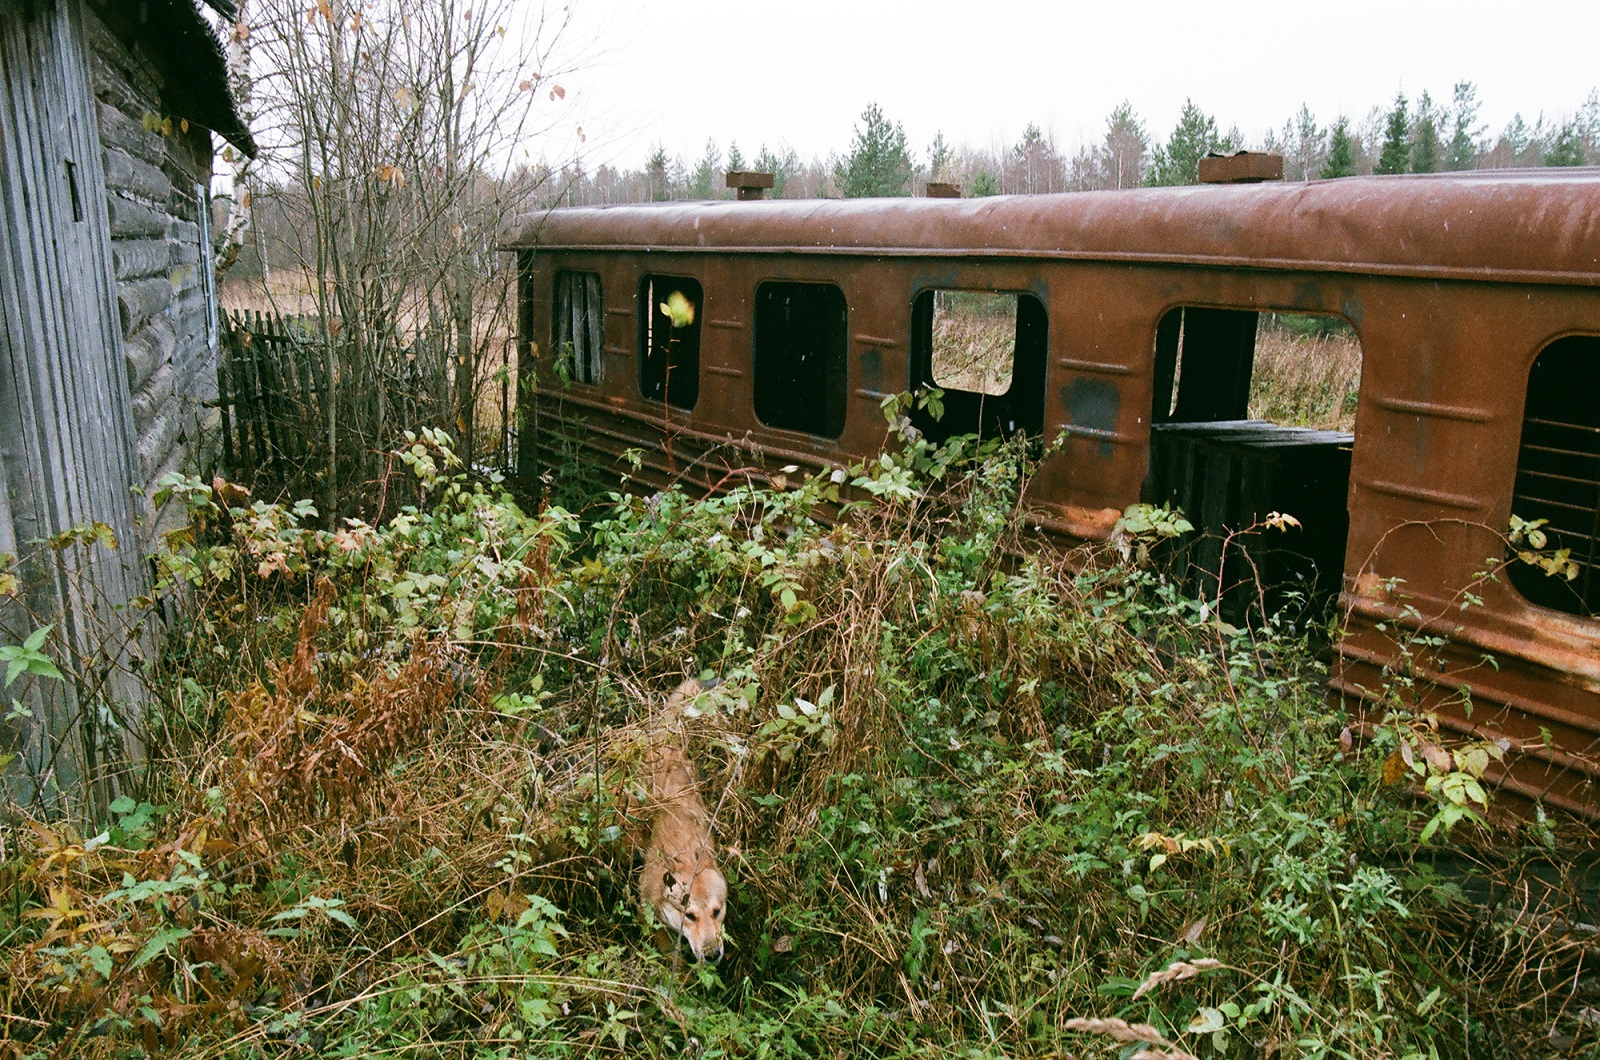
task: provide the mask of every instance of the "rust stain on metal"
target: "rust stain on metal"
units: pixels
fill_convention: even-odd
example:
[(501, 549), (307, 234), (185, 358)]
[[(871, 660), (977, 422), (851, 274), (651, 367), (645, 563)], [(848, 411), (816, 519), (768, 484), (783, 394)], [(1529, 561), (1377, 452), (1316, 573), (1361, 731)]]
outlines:
[(1284, 162), (1282, 154), (1263, 152), (1240, 151), (1229, 155), (1209, 155), (1198, 160), (1198, 178), (1201, 184), (1232, 184), (1282, 180), (1284, 175)]

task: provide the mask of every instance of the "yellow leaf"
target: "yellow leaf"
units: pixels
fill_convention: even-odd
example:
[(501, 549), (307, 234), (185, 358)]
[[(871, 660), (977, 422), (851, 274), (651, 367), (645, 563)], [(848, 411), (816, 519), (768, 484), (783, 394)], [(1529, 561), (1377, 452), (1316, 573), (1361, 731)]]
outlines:
[(693, 324), (695, 313), (695, 308), (692, 302), (680, 291), (673, 291), (661, 306), (662, 313), (667, 316), (675, 327), (687, 327)]

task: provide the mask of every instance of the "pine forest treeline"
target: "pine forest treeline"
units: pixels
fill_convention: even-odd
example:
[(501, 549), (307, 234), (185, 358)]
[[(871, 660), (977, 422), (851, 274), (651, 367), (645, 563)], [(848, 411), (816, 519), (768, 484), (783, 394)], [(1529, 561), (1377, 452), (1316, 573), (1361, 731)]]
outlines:
[(723, 178), (728, 170), (751, 169), (775, 174), (774, 198), (799, 198), (918, 194), (928, 181), (953, 182), (968, 196), (1095, 190), (1194, 183), (1199, 158), (1211, 151), (1264, 150), (1282, 153), (1288, 181), (1374, 173), (1420, 173), (1487, 168), (1600, 164), (1600, 91), (1593, 91), (1571, 116), (1528, 120), (1518, 113), (1497, 133), (1481, 120), (1476, 85), (1464, 80), (1438, 99), (1426, 90), (1413, 97), (1403, 93), (1361, 115), (1318, 116), (1305, 104), (1281, 125), (1255, 138), (1246, 138), (1235, 123), (1225, 129), (1193, 99), (1186, 101), (1176, 125), (1161, 137), (1125, 101), (1107, 116), (1100, 135), (1069, 153), (1051, 133), (1030, 122), (1014, 146), (988, 149), (954, 146), (940, 133), (920, 152), (908, 145), (904, 129), (873, 102), (860, 116), (843, 153), (805, 160), (784, 143), (758, 145), (755, 151), (711, 138), (698, 158), (675, 157), (658, 147), (637, 170), (602, 164), (590, 172), (579, 160), (550, 173), (551, 205), (731, 198)]

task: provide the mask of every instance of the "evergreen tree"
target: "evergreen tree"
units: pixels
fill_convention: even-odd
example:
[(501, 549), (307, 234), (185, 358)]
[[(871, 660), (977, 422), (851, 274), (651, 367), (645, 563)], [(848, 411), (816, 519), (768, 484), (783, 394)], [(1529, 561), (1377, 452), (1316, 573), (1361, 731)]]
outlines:
[(1476, 87), (1471, 81), (1464, 81), (1454, 85), (1451, 109), (1451, 136), (1445, 150), (1445, 169), (1453, 171), (1467, 170), (1476, 167), (1478, 153), (1477, 140), (1482, 132), (1482, 127), (1478, 122), (1479, 105), (1476, 99)]
[(953, 154), (941, 131), (936, 133), (935, 138), (929, 148), (929, 182), (943, 182), (949, 180), (948, 171), (953, 158)]
[(649, 188), (650, 201), (666, 201), (670, 196), (668, 173), (669, 159), (662, 145), (658, 145), (647, 161), (646, 170)]
[(1519, 112), (1513, 115), (1501, 138), (1506, 141), (1513, 155), (1520, 155), (1533, 145), (1534, 135)]
[(1353, 175), (1355, 171), (1351, 138), (1348, 119), (1341, 115), (1335, 122), (1330, 133), (1328, 155), (1319, 172), (1320, 178), (1329, 179)]
[(1101, 160), (1103, 171), (1099, 184), (1103, 187), (1117, 189), (1136, 187), (1144, 182), (1145, 158), (1149, 149), (1149, 138), (1145, 128), (1128, 101), (1124, 100), (1108, 116)]
[(1579, 129), (1576, 121), (1568, 121), (1554, 134), (1550, 148), (1542, 153), (1542, 161), (1545, 166), (1559, 167), (1582, 166), (1585, 161), (1585, 154)]
[(999, 190), (994, 176), (989, 171), (980, 171), (973, 180), (969, 197), (987, 197), (999, 194)]
[(864, 127), (855, 129), (849, 155), (836, 164), (834, 176), (836, 185), (846, 198), (909, 195), (913, 164), (903, 127), (898, 123), (891, 123), (876, 103), (870, 103), (860, 116)]
[(783, 198), (788, 179), (800, 170), (800, 162), (797, 154), (792, 147), (785, 146), (778, 152), (771, 152), (763, 143), (755, 162), (756, 171), (771, 173), (774, 179), (772, 194), (774, 198)]
[(1378, 162), (1374, 169), (1375, 174), (1398, 174), (1406, 171), (1409, 153), (1407, 139), (1409, 122), (1407, 113), (1408, 105), (1403, 92), (1396, 95), (1394, 106), (1387, 117), (1384, 139)]
[(1431, 173), (1438, 170), (1440, 151), (1440, 140), (1438, 132), (1437, 116), (1430, 95), (1424, 90), (1418, 102), (1414, 129), (1412, 138), (1410, 168), (1412, 173)]
[(1025, 129), (1022, 139), (1011, 151), (1014, 180), (1010, 182), (1017, 193), (1033, 194), (1058, 190), (1056, 179), (1059, 169), (1059, 161), (1052, 146), (1036, 124), (1030, 122)]
[(1303, 103), (1297, 115), (1286, 124), (1284, 143), (1288, 164), (1285, 176), (1292, 180), (1310, 180), (1316, 172), (1323, 153), (1325, 133), (1317, 124), (1309, 106)]
[(705, 154), (695, 169), (690, 180), (689, 194), (692, 199), (710, 199), (716, 196), (715, 178), (721, 164), (721, 153), (714, 140), (708, 139)]
[(1586, 159), (1593, 158), (1600, 149), (1600, 90), (1592, 89), (1579, 113), (1577, 122), (1585, 153)]
[(730, 146), (727, 157), (726, 168), (729, 171), (745, 171), (745, 162), (742, 153), (735, 142), (730, 144)]
[(1209, 152), (1222, 147), (1214, 119), (1203, 112), (1190, 99), (1186, 99), (1179, 121), (1165, 146), (1156, 149), (1146, 183), (1152, 186), (1167, 186), (1193, 184), (1198, 181), (1198, 160)]

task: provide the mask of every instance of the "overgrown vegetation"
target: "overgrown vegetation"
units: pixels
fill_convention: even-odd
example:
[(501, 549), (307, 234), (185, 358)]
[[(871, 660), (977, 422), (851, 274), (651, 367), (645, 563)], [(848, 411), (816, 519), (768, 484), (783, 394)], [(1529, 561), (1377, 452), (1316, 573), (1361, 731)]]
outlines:
[[(1132, 510), (1105, 557), (1042, 549), (1020, 515), (1027, 462), (994, 444), (919, 442), (855, 468), (707, 497), (618, 495), (582, 520), (555, 507), (532, 515), (460, 474), (443, 436), (426, 432), (397, 454), (424, 499), (386, 523), (318, 529), (311, 505), (270, 505), (174, 478), (167, 486), (195, 517), (161, 562), (167, 580), (190, 585), (195, 606), (157, 674), (148, 771), (102, 822), (7, 821), (4, 837), (3, 1049), (14, 1056), (556, 1055), (1343, 1056), (1497, 1056), (1528, 1046), (1593, 1049), (1592, 986), (1553, 829), (1485, 825), (1479, 780), (1499, 746), (1445, 746), (1395, 679), (1391, 712), (1363, 744), (1325, 700), (1318, 657), (1301, 641), (1223, 626), (1204, 602), (1182, 599), (1140, 558), (1183, 523), (1170, 512)], [(696, 968), (653, 950), (631, 898), (627, 821), (641, 731), (668, 688), (702, 670), (725, 680), (687, 725), (732, 883), (728, 959)], [(1484, 882), (1516, 878), (1542, 864), (1545, 891), (1485, 893)]]

